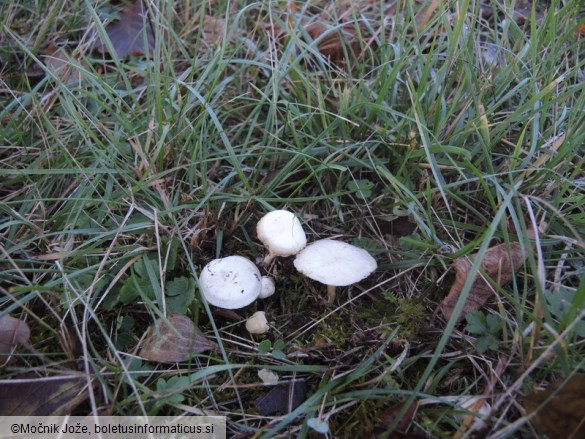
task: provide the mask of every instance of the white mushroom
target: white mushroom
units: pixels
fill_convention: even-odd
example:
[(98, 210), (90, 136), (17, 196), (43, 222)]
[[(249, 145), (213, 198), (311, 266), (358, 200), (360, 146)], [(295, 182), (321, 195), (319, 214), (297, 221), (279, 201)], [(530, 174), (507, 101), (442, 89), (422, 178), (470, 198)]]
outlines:
[(267, 319), (264, 311), (256, 311), (251, 317), (247, 319), (245, 326), (249, 333), (254, 334), (262, 334), (268, 331), (269, 327)]
[(230, 256), (223, 258), (214, 260), (208, 263), (202, 270), (199, 280), (201, 291), (209, 303), (215, 306), (228, 309), (236, 309), (245, 307), (257, 299), (261, 291), (261, 278), (259, 270), (253, 262), (241, 256)]
[(269, 370), (265, 368), (264, 368), (257, 372), (259, 377), (262, 380), (265, 385), (273, 385), (277, 384), (279, 380), (279, 376), (276, 373)]
[(269, 252), (264, 261), (265, 265), (269, 264), (275, 256), (290, 256), (296, 254), (305, 247), (307, 242), (305, 233), (299, 220), (293, 213), (283, 210), (277, 210), (268, 213), (261, 218), (257, 225), (257, 234), (258, 238), (267, 248)]
[(261, 291), (258, 297), (258, 298), (263, 299), (267, 298), (275, 293), (275, 284), (272, 278), (271, 278), (267, 276), (262, 276), (261, 281)]
[(294, 261), (295, 268), (307, 277), (327, 285), (328, 303), (334, 302), (336, 286), (347, 286), (355, 283), (370, 275), (378, 267), (375, 259), (365, 250), (344, 242), (329, 239), (325, 239), (314, 242), (298, 253)]

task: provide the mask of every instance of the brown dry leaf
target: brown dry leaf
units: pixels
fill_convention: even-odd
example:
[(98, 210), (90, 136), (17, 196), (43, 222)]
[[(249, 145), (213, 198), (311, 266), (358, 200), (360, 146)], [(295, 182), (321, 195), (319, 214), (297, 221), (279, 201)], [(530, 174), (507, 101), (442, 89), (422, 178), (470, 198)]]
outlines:
[[(379, 418), (380, 422), (377, 427), (377, 428), (381, 429), (390, 427), (394, 422), (396, 418), (400, 413), (406, 403), (403, 401), (394, 404), (379, 413)], [(396, 430), (401, 431), (406, 431), (413, 420), (416, 410), (418, 406), (417, 402), (413, 402), (397, 423)]]
[(312, 40), (316, 40), (320, 39), (317, 47), (321, 54), (338, 66), (343, 67), (347, 64), (346, 53), (352, 58), (357, 58), (361, 55), (362, 49), (360, 43), (356, 37), (356, 27), (352, 24), (347, 24), (336, 30), (332, 30), (328, 25), (317, 23), (313, 23), (304, 27), (305, 31), (308, 33)]
[(0, 355), (9, 354), (13, 347), (18, 343), (27, 343), (30, 337), (30, 329), (27, 323), (8, 315), (0, 316)]
[[(201, 33), (201, 40), (204, 46), (203, 49), (209, 50), (218, 46), (222, 43), (224, 35), (224, 30), (227, 25), (227, 20), (215, 17), (206, 14), (203, 18)], [(226, 33), (228, 37), (232, 42), (242, 35), (241, 31), (237, 30), (231, 33), (229, 28)]]
[(217, 349), (217, 344), (209, 340), (194, 324), (187, 316), (180, 314), (170, 314), (167, 321), (173, 326), (171, 327), (159, 319), (156, 325), (154, 324), (149, 327), (140, 355), (142, 357), (148, 360), (164, 363), (186, 362), (192, 355), (211, 350)]
[(419, 11), (415, 18), (415, 21), (417, 26), (417, 30), (420, 32), (425, 28), (432, 16), (435, 11), (439, 5), (439, 0), (432, 0)]
[[(50, 46), (47, 50), (47, 54), (40, 57), (47, 69), (53, 73), (59, 80), (65, 84), (76, 82), (80, 82), (84, 76), (82, 69), (85, 65), (84, 63), (70, 54), (62, 47), (58, 48), (54, 46)], [(44, 69), (36, 63), (32, 68), (27, 71), (27, 76), (32, 77), (44, 77), (46, 73)]]
[(206, 45), (208, 49), (218, 46), (222, 42), (225, 28), (226, 24), (226, 20), (221, 18), (217, 18), (209, 15), (205, 15), (203, 19), (202, 38), (201, 37), (202, 42)]
[[(119, 20), (115, 23), (107, 25), (105, 30), (117, 55), (121, 59), (130, 55), (139, 56), (152, 54), (155, 47), (155, 34), (151, 18), (147, 7), (142, 0), (136, 0), (131, 7), (124, 11)], [(91, 49), (103, 54), (108, 53), (108, 48), (98, 36)]]
[(402, 237), (412, 235), (418, 226), (410, 216), (391, 216), (379, 216), (374, 218), (374, 219), (382, 234), (387, 235), (391, 235), (397, 237)]
[(88, 398), (87, 385), (87, 379), (82, 375), (77, 376), (61, 376), (41, 378), (29, 378), (6, 380), (0, 380), (0, 416), (61, 416), (70, 415), (76, 407)]
[[(524, 263), (526, 257), (519, 243), (511, 243), (509, 247), (505, 243), (488, 248), (480, 265), (480, 269), (470, 291), (459, 318), (460, 319), (483, 306), (494, 293), (494, 288), (486, 278), (488, 277), (499, 285), (503, 285), (510, 281), (516, 272)], [(452, 265), (456, 273), (456, 278), (447, 297), (440, 304), (441, 310), (446, 319), (450, 319), (477, 254), (457, 259)]]
[(581, 438), (585, 437), (585, 387), (585, 375), (575, 375), (567, 381), (561, 380), (552, 385), (547, 389), (529, 396), (524, 401), (524, 406), (528, 413), (538, 411), (531, 420), (535, 426), (550, 438)]
[(254, 402), (254, 404), (258, 410), (261, 416), (269, 416), (278, 413), (284, 414), (289, 413), (298, 407), (306, 399), (306, 384), (304, 380), (294, 380), (289, 383), (274, 386), (271, 390), (262, 396), (258, 397)]

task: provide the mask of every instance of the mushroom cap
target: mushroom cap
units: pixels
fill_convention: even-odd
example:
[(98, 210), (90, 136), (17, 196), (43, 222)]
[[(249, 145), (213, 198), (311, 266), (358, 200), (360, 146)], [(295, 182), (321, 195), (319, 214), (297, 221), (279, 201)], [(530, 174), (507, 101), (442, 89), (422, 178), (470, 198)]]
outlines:
[(326, 239), (313, 242), (298, 253), (294, 261), (294, 265), (297, 270), (306, 276), (327, 285), (336, 286), (345, 286), (353, 284), (363, 279), (372, 273), (377, 267), (376, 261), (366, 250), (341, 241)]
[(258, 298), (263, 299), (267, 298), (275, 293), (275, 284), (273, 279), (267, 276), (262, 276), (261, 281), (261, 291), (258, 297)]
[(199, 281), (201, 292), (209, 303), (215, 306), (227, 309), (235, 309), (242, 308), (248, 305), (258, 298), (261, 290), (261, 276), (259, 271), (255, 264), (249, 260), (241, 256), (229, 256), (224, 258), (212, 260), (203, 269), (200, 276)]
[(268, 213), (261, 218), (257, 225), (257, 234), (258, 238), (268, 249), (271, 255), (278, 256), (288, 256), (296, 254), (306, 246), (307, 241), (305, 233), (299, 220), (293, 213), (285, 210), (277, 210)]
[(251, 317), (247, 319), (245, 326), (249, 333), (254, 334), (262, 334), (268, 331), (270, 328), (264, 311), (256, 311)]

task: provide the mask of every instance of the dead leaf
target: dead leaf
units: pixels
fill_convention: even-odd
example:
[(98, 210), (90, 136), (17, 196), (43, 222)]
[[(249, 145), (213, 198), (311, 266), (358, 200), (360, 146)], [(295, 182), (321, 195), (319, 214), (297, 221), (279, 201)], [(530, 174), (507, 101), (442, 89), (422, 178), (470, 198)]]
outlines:
[[(312, 40), (318, 41), (317, 46), (319, 52), (333, 63), (340, 67), (345, 67), (347, 63), (346, 53), (351, 58), (356, 59), (362, 54), (362, 48), (358, 38), (356, 38), (356, 27), (352, 24), (346, 24), (335, 30), (329, 25), (318, 23), (313, 23), (305, 26), (304, 29), (308, 33)], [(372, 42), (368, 40), (368, 45)], [(363, 29), (364, 34), (367, 31)]]
[(16, 344), (20, 343), (20, 344), (28, 342), (30, 335), (30, 329), (27, 323), (8, 315), (0, 316), (0, 355), (9, 354), (12, 349)]
[[(201, 41), (204, 47), (201, 48), (208, 50), (218, 46), (222, 43), (224, 36), (224, 30), (228, 23), (226, 19), (214, 17), (209, 15), (205, 15), (202, 20)], [(227, 35), (230, 41), (234, 41), (238, 38), (242, 36), (242, 32), (238, 29), (234, 31), (227, 29)]]
[(62, 376), (39, 378), (18, 378), (0, 381), (0, 416), (63, 416), (68, 415), (88, 397), (86, 377), (79, 375)]
[(202, 35), (201, 40), (206, 45), (208, 49), (218, 46), (222, 42), (225, 28), (226, 24), (226, 20), (221, 18), (217, 18), (209, 15), (205, 15), (203, 19), (202, 31)]
[(146, 338), (141, 349), (140, 356), (148, 360), (164, 363), (186, 362), (192, 355), (211, 350), (217, 350), (217, 344), (209, 340), (194, 324), (187, 316), (180, 314), (170, 314), (167, 321), (173, 326), (169, 326), (159, 319), (156, 324), (151, 325), (147, 331)]
[[(511, 280), (515, 273), (524, 263), (526, 257), (519, 243), (511, 243), (508, 247), (505, 243), (489, 248), (486, 252), (481, 262), (479, 271), (470, 291), (459, 318), (460, 319), (483, 306), (494, 293), (494, 288), (487, 279), (488, 278), (502, 286)], [(440, 304), (441, 310), (446, 319), (450, 319), (477, 254), (470, 257), (461, 257), (451, 265), (457, 275), (448, 295)]]
[[(136, 0), (131, 7), (124, 11), (118, 21), (106, 26), (105, 30), (117, 55), (121, 59), (131, 55), (136, 56), (151, 55), (155, 47), (155, 34), (152, 21), (147, 7), (142, 0)], [(108, 53), (108, 48), (98, 35), (91, 49), (103, 54)]]
[(539, 410), (530, 421), (549, 438), (581, 438), (585, 437), (585, 403), (585, 375), (576, 375), (567, 380), (560, 380), (545, 390), (526, 397), (523, 404), (529, 414)]
[[(83, 69), (85, 64), (78, 59), (67, 52), (65, 48), (61, 47), (50, 46), (46, 50), (46, 54), (39, 56), (47, 69), (64, 84), (68, 84), (81, 81), (84, 76)], [(32, 67), (25, 74), (30, 77), (44, 77), (47, 73), (40, 65), (36, 64)]]
[(382, 234), (400, 237), (411, 235), (417, 229), (417, 225), (410, 216), (394, 216), (379, 216), (374, 218), (376, 223)]
[[(405, 405), (404, 401), (395, 404), (383, 410), (379, 414), (379, 418), (380, 422), (376, 428), (379, 429), (389, 428), (393, 423)], [(399, 431), (406, 431), (412, 422), (418, 405), (417, 402), (413, 402), (402, 416), (396, 425), (395, 429)]]
[(432, 0), (419, 11), (415, 18), (415, 21), (417, 26), (417, 30), (420, 32), (425, 28), (435, 11), (439, 5), (439, 0)]
[(261, 416), (269, 416), (276, 413), (280, 413), (285, 414), (289, 413), (298, 407), (306, 399), (306, 385), (304, 380), (293, 380), (287, 385), (284, 384), (275, 386), (268, 392), (254, 401), (254, 404), (258, 410)]

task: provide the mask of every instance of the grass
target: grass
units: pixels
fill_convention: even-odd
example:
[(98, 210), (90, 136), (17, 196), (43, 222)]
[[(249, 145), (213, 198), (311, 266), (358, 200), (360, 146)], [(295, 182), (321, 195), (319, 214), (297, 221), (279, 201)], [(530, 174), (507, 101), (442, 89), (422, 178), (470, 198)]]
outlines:
[[(520, 406), (524, 395), (559, 378), (584, 371), (585, 350), (576, 329), (584, 315), (585, 255), (584, 147), (585, 141), (585, 46), (577, 31), (584, 10), (578, 0), (553, 0), (542, 17), (540, 3), (526, 19), (517, 18), (512, 1), (443, 1), (427, 22), (420, 22), (422, 4), (399, 1), (395, 13), (386, 15), (378, 2), (358, 2), (342, 20), (349, 23), (357, 45), (346, 45), (342, 66), (329, 63), (305, 31), (305, 22), (335, 23), (339, 12), (325, 2), (297, 3), (295, 8), (285, 2), (150, 2), (159, 8), (154, 27), (158, 36), (151, 58), (112, 59), (92, 52), (80, 41), (89, 24), (104, 16), (121, 9), (105, 1), (63, 0), (49, 4), (19, 0), (0, 10), (0, 312), (26, 320), (33, 330), (29, 346), (18, 349), (0, 369), (2, 379), (9, 380), (31, 371), (40, 377), (82, 371), (98, 381), (88, 404), (77, 409), (80, 413), (106, 409), (114, 415), (208, 412), (228, 416), (228, 435), (314, 437), (308, 419), (328, 420), (329, 437), (367, 437), (380, 422), (381, 412), (399, 401), (420, 402), (410, 432), (436, 437), (473, 434), (461, 421), (460, 396), (483, 396), (493, 409), (481, 433), (493, 437), (537, 435)], [(379, 269), (361, 284), (339, 290), (335, 308), (323, 308), (324, 288), (298, 275), (288, 257), (266, 268), (277, 282), (277, 295), (236, 312), (245, 319), (258, 309), (265, 310), (273, 328), (266, 336), (250, 337), (242, 324), (214, 311), (196, 294), (186, 313), (221, 347), (217, 353), (196, 355), (188, 364), (164, 365), (141, 360), (136, 349), (147, 326), (164, 313), (166, 285), (182, 277), (196, 279), (203, 265), (215, 258), (238, 253), (253, 260), (265, 253), (255, 236), (255, 223), (265, 212), (284, 207), (301, 217), (310, 241), (331, 236), (365, 247), (377, 258)], [(448, 266), (457, 258), (478, 252), (480, 259), (492, 244), (520, 242), (528, 252), (527, 262), (481, 313), (500, 322), (486, 329), (490, 348), (478, 352), (476, 341), (483, 335), (467, 330), (466, 321), (433, 319), (433, 312), (453, 282)], [(303, 403), (287, 415), (260, 416), (252, 401), (266, 392), (256, 373), (265, 366), (285, 380), (303, 378), (308, 389)], [(77, 76), (72, 79), (46, 67), (33, 77), (51, 46), (63, 47)], [(564, 316), (553, 313), (550, 296), (563, 290), (576, 295)], [(285, 358), (258, 351), (261, 340), (284, 341)], [(124, 285), (141, 278), (136, 298), (124, 302)], [(459, 313), (480, 266), (474, 265), (455, 314)], [(548, 225), (534, 245), (526, 234), (544, 222)], [(415, 229), (400, 238), (387, 232), (402, 223)], [(216, 41), (210, 22), (223, 33)]]

